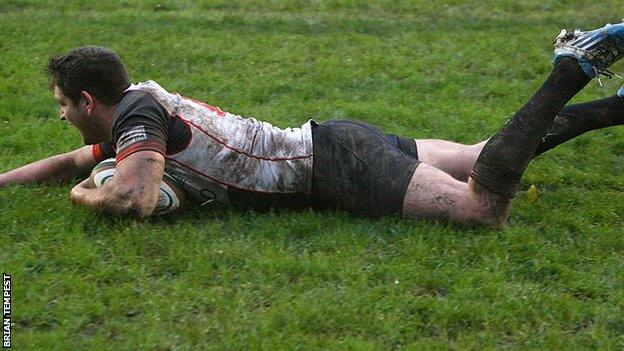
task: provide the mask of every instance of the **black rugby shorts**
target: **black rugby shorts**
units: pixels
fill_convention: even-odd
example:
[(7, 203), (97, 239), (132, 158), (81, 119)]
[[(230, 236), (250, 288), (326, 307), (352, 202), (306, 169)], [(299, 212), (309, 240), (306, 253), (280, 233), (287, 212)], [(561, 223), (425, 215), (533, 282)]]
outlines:
[(419, 164), (415, 141), (410, 138), (402, 138), (392, 134), (384, 134), (376, 127), (362, 122), (347, 120), (332, 120), (319, 124), (313, 124), (312, 134), (314, 154), (311, 205), (317, 209), (340, 209), (367, 217), (377, 217), (401, 212), (406, 191), (415, 170)]

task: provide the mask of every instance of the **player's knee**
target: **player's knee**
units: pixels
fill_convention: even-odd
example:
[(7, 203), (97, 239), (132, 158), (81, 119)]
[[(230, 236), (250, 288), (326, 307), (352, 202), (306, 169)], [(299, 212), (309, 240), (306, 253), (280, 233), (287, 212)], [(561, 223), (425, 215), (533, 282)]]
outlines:
[(484, 209), (481, 214), (480, 219), (480, 224), (490, 227), (499, 228), (505, 224), (508, 217), (509, 211), (503, 211), (488, 209)]
[(472, 221), (484, 226), (495, 227), (501, 227), (506, 221), (510, 212), (511, 204), (510, 200), (493, 194), (472, 192), (471, 197), (471, 207)]

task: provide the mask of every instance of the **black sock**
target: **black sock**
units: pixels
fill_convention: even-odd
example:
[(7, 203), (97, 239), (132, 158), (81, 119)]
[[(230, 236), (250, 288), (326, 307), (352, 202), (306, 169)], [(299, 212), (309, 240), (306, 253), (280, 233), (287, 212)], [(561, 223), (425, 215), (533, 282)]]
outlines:
[(607, 127), (611, 126), (624, 124), (624, 98), (616, 95), (607, 98), (590, 102), (566, 106), (555, 118), (553, 124), (541, 141), (536, 150), (534, 157), (539, 155), (571, 139), (588, 131)]
[(477, 182), (492, 192), (504, 197), (510, 198), (514, 196), (521, 177), (528, 164), (533, 157), (540, 141), (552, 124), (555, 117), (573, 96), (577, 94), (590, 80), (580, 67), (576, 59), (565, 57), (558, 60), (549, 76), (542, 85), (526, 104), (495, 134), (489, 139), (479, 156), (471, 173), (471, 177)]

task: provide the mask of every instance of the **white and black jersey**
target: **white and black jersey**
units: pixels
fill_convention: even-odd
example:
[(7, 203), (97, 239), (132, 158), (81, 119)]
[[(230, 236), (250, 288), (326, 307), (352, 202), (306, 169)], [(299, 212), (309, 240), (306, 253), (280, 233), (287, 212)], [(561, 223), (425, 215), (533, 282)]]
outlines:
[(179, 180), (188, 195), (202, 202), (216, 202), (224, 204), (253, 203), (275, 205), (282, 201), (290, 207), (293, 201), (304, 205), (311, 191), (313, 152), (310, 120), (299, 128), (280, 129), (268, 123), (232, 114), (215, 107), (167, 91), (155, 82), (147, 81), (128, 88), (115, 113), (112, 129), (113, 141), (93, 145), (93, 153), (97, 160), (113, 157), (119, 162), (129, 155), (140, 150), (151, 150), (164, 154), (166, 161), (166, 171)]

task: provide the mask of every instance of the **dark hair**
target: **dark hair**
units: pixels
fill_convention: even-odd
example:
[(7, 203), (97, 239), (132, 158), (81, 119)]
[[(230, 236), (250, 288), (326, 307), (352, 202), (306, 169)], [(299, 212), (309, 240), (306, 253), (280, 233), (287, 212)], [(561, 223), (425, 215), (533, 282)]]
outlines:
[(55, 56), (50, 58), (47, 68), (51, 90), (57, 85), (65, 95), (75, 104), (80, 100), (81, 91), (86, 91), (93, 95), (101, 102), (107, 105), (115, 105), (121, 100), (123, 93), (130, 85), (130, 79), (122, 61), (116, 53), (108, 48), (96, 46), (85, 46), (72, 50), (64, 55)]

